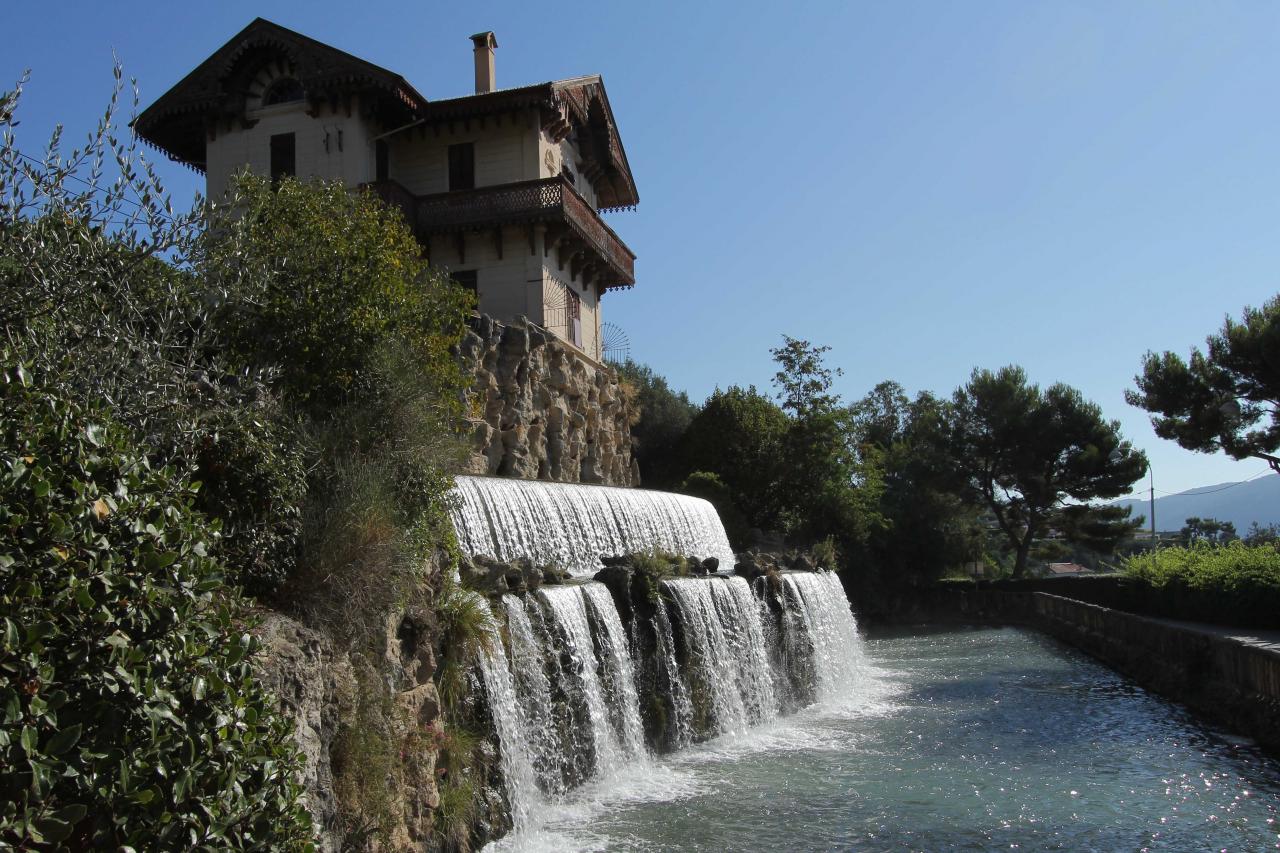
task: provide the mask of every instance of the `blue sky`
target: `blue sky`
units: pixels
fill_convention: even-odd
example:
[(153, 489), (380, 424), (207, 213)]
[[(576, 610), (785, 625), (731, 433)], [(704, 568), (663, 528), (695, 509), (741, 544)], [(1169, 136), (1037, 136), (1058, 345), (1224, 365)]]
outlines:
[[(31, 68), (19, 145), (34, 152), (57, 120), (79, 139), (106, 102), (113, 48), (149, 103), (258, 14), (401, 73), (429, 99), (467, 94), (472, 84), (469, 33), (496, 30), (498, 85), (507, 86), (590, 73), (603, 74), (641, 194), (639, 210), (610, 215), (610, 223), (638, 254), (636, 289), (606, 296), (605, 318), (625, 330), (633, 355), (700, 400), (719, 384), (768, 385), (773, 369), (768, 350), (786, 334), (831, 346), (830, 362), (845, 369), (837, 390), (852, 401), (883, 378), (946, 395), (976, 367), (1021, 363), (1035, 382), (1068, 382), (1096, 401), (1152, 459), (1158, 493), (1254, 476), (1266, 465), (1190, 453), (1155, 437), (1144, 414), (1124, 404), (1123, 395), (1148, 348), (1187, 352), (1231, 314), (1280, 292), (1280, 112), (1274, 108), (1280, 60), (1280, 3), (1113, 2), (613, 3), (313, 3), (119, 3), (19, 4), (6, 11), (7, 42), (0, 71), (8, 80)], [(166, 163), (174, 197), (185, 200), (203, 187), (198, 175)]]

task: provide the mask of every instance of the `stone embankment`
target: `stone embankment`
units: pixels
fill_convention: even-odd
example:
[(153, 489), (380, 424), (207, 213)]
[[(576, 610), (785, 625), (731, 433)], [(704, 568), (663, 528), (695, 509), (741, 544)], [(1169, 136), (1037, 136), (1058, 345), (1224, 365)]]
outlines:
[[(381, 660), (347, 649), (322, 632), (280, 613), (267, 612), (255, 632), (264, 647), (258, 661), (262, 682), (274, 692), (294, 727), (294, 738), (303, 756), (302, 782), (308, 808), (317, 827), (318, 849), (325, 852), (361, 848), (361, 836), (376, 825), (386, 850), (435, 850), (439, 837), (433, 817), (440, 804), (436, 767), (438, 753), (431, 741), (443, 733), (429, 625), (423, 613), (399, 612), (389, 614), (380, 638)], [(387, 778), (382, 782), (397, 793), (384, 798), (380, 815), (359, 814), (364, 792), (353, 791), (351, 780), (353, 762), (386, 764)]]
[(1280, 647), (1209, 626), (1149, 618), (1043, 592), (975, 591), (951, 592), (933, 603), (933, 618), (992, 624), (1017, 624), (1036, 628), (1093, 656), (1151, 690), (1186, 705), (1219, 724), (1255, 739), (1267, 751), (1280, 756)]
[(460, 361), (474, 379), (467, 396), (470, 431), (470, 455), (466, 473), (563, 482), (631, 486), (639, 484), (638, 470), (632, 459), (630, 428), (638, 413), (614, 369), (594, 361), (548, 331), (526, 321), (503, 325), (484, 315), (475, 321), (459, 347)]

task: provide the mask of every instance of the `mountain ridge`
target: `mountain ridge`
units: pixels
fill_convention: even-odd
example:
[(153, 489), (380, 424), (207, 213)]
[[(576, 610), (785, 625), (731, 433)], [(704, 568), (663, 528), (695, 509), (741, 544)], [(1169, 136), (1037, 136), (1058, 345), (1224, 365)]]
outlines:
[[(1258, 479), (1223, 483), (1198, 487), (1174, 494), (1155, 498), (1156, 527), (1160, 532), (1177, 532), (1189, 517), (1212, 518), (1233, 523), (1239, 535), (1244, 536), (1253, 522), (1263, 526), (1280, 523), (1280, 475), (1270, 474)], [(1149, 526), (1150, 500), (1135, 498), (1115, 501), (1110, 505), (1131, 507), (1133, 515), (1145, 515)]]

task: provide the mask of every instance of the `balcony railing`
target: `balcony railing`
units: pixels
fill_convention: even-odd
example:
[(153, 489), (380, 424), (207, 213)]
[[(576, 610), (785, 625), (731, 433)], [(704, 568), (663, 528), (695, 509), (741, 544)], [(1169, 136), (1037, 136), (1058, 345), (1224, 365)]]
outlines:
[(612, 274), (607, 276), (610, 286), (634, 284), (634, 254), (564, 178), (548, 178), (416, 197), (395, 181), (378, 182), (370, 185), (386, 202), (401, 209), (419, 237), (490, 227), (538, 223), (566, 225), (581, 242), (608, 267)]

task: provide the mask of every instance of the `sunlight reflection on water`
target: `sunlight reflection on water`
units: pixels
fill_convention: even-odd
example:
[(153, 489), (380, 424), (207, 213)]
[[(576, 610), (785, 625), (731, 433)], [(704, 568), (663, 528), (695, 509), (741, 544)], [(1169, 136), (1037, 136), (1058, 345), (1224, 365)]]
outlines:
[(776, 851), (849, 849), (1256, 849), (1280, 847), (1280, 767), (1248, 746), (1202, 727), (1184, 711), (1143, 691), (1112, 672), (1040, 635), (1013, 630), (968, 630), (879, 637), (868, 642), (872, 681), (840, 707), (812, 708), (733, 738), (721, 738), (599, 781), (544, 809), (535, 834), (496, 845), (497, 849), (541, 851)]

